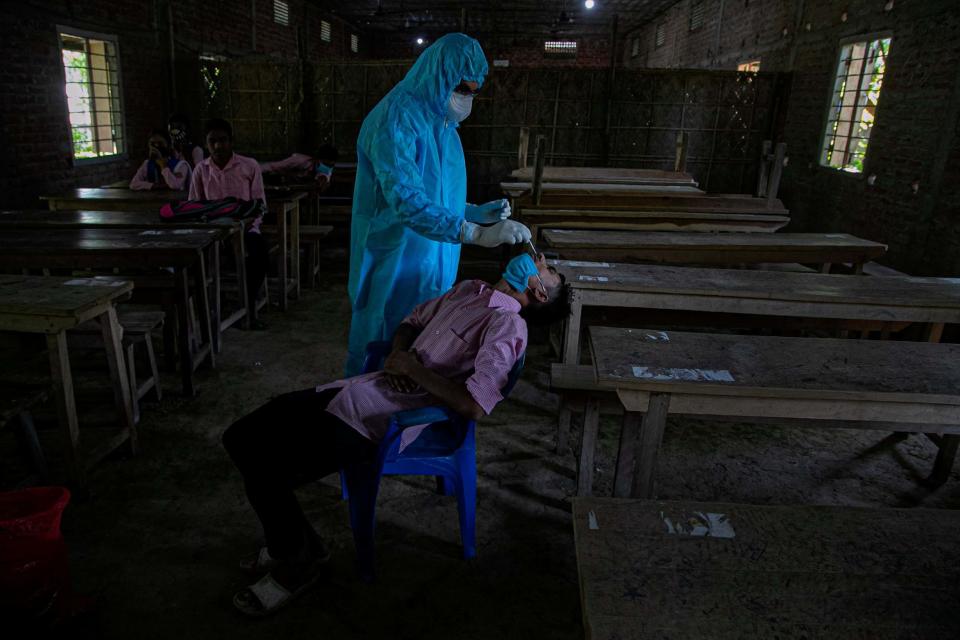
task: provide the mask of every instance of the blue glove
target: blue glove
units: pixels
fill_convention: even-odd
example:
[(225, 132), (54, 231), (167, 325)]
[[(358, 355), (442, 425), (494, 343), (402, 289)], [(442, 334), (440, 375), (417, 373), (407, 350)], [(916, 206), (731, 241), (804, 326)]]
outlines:
[(465, 217), (467, 221), (480, 224), (487, 224), (496, 223), (506, 219), (511, 216), (511, 209), (508, 200), (504, 199), (499, 199), (479, 205), (466, 204)]

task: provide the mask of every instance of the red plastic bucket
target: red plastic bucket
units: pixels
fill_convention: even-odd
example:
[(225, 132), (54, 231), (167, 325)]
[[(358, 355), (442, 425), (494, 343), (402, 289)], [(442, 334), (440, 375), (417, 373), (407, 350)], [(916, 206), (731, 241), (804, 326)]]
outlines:
[(0, 492), (0, 611), (21, 619), (37, 618), (48, 612), (69, 589), (69, 582), (66, 546), (60, 528), (62, 514), (70, 499), (70, 491), (61, 487), (38, 487), (9, 492)]

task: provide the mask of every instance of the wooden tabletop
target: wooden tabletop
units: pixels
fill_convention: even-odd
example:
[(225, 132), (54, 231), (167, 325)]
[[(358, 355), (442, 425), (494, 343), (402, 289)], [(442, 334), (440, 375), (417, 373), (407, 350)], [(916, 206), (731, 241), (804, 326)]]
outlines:
[(960, 546), (956, 542), (960, 511), (944, 509), (877, 509), (819, 506), (772, 506), (599, 498), (573, 498), (573, 525), (586, 637), (595, 640), (639, 640), (645, 638), (763, 639), (858, 638), (877, 640), (960, 637), (960, 618), (955, 611), (960, 597)]
[(731, 264), (768, 262), (775, 263), (862, 263), (882, 256), (886, 251), (886, 245), (844, 234), (781, 233), (769, 234), (735, 233), (697, 234), (678, 232), (665, 232), (547, 229), (543, 233), (546, 245), (560, 253), (562, 257), (583, 258), (599, 257), (619, 262), (647, 261), (681, 263)]
[(54, 211), (42, 210), (0, 211), (0, 228), (66, 228), (89, 227), (112, 228), (181, 228), (188, 227), (215, 229), (225, 233), (232, 233), (236, 228), (238, 221), (228, 218), (207, 222), (198, 221), (178, 222), (168, 222), (161, 219), (157, 213), (145, 211), (102, 211), (68, 210)]
[(595, 209), (600, 210), (623, 209), (634, 211), (677, 211), (719, 213), (751, 213), (785, 215), (787, 211), (780, 200), (775, 200), (771, 203), (764, 198), (756, 198), (746, 194), (709, 194), (705, 195), (687, 194), (642, 194), (626, 195), (610, 194), (599, 196), (589, 196), (548, 193), (543, 195), (540, 205), (535, 205), (524, 197), (518, 204), (518, 209), (524, 211), (528, 209)]
[[(608, 184), (595, 182), (591, 183), (569, 182), (547, 182), (542, 185), (542, 194), (554, 194), (588, 196), (597, 196), (620, 195), (626, 196), (656, 194), (706, 194), (694, 185), (660, 184), (632, 184), (616, 183)], [(500, 184), (502, 191), (511, 197), (519, 197), (532, 191), (532, 182), (508, 182), (504, 181)]]
[(960, 345), (912, 342), (729, 335), (590, 326), (589, 331), (597, 382), (601, 387), (668, 393), (683, 393), (730, 396), (923, 402), (948, 405), (960, 405)]
[[(705, 304), (684, 306), (709, 310), (710, 301), (720, 298), (757, 302), (770, 301), (860, 305), (879, 309), (871, 318), (903, 321), (931, 321), (926, 315), (921, 319), (911, 318), (908, 308), (938, 310), (946, 315), (939, 321), (960, 323), (960, 279), (951, 278), (889, 277), (853, 277), (848, 275), (702, 268), (572, 261), (552, 261), (574, 289), (602, 290), (661, 296), (682, 296), (690, 300), (703, 299)], [(900, 308), (905, 311), (891, 311)]]
[(188, 199), (188, 193), (184, 191), (162, 190), (132, 190), (128, 188), (77, 188), (58, 194), (41, 196), (41, 200), (70, 201), (128, 201), (133, 202), (160, 203), (173, 200), (179, 201)]
[(84, 265), (93, 265), (121, 267), (154, 266), (187, 266), (197, 259), (201, 251), (220, 238), (223, 230), (211, 228), (128, 229), (95, 228), (53, 229), (32, 228), (11, 230), (0, 233), (0, 265), (21, 267), (69, 266), (72, 260), (81, 260)]
[(68, 278), (29, 276), (0, 275), (0, 330), (47, 332), (54, 332), (73, 327), (87, 320), (89, 316), (109, 302), (125, 295), (133, 289), (133, 283), (124, 281), (104, 281), (94, 278)]
[[(543, 170), (542, 179), (544, 183), (584, 183), (650, 185), (664, 184), (682, 186), (697, 186), (696, 180), (688, 173), (649, 169), (609, 168), (603, 167), (572, 167), (546, 166)], [(510, 177), (516, 182), (531, 182), (534, 178), (534, 167), (524, 167), (512, 171)]]
[(527, 226), (558, 228), (624, 230), (698, 231), (707, 232), (728, 231), (751, 232), (773, 232), (787, 225), (790, 219), (786, 214), (782, 215), (747, 213), (629, 210), (563, 209), (540, 209), (522, 208), (517, 216)]

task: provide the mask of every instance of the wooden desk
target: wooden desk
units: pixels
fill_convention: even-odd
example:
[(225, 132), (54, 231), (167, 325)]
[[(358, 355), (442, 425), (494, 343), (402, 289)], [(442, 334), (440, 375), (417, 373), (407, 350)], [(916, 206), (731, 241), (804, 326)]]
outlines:
[[(654, 497), (657, 457), (668, 414), (767, 420), (790, 426), (796, 421), (805, 426), (876, 429), (914, 433), (941, 433), (933, 439), (941, 446), (930, 480), (941, 484), (948, 478), (960, 441), (960, 345), (908, 342), (747, 336), (593, 327), (589, 328), (596, 382), (601, 389), (615, 390), (625, 410), (614, 482), (614, 496)], [(597, 425), (585, 423), (578, 486), (585, 496), (591, 491)]]
[(221, 234), (218, 238), (221, 242), (231, 241), (237, 274), (240, 307), (224, 314), (219, 264), (210, 265), (213, 278), (213, 313), (215, 333), (214, 347), (217, 352), (221, 350), (222, 332), (240, 321), (249, 326), (248, 310), (249, 306), (244, 255), (243, 222), (226, 219), (207, 223), (201, 222), (170, 223), (161, 221), (156, 213), (144, 211), (129, 212), (117, 211), (10, 211), (0, 212), (0, 229), (22, 229), (37, 228), (60, 229), (95, 228), (122, 229), (162, 229), (182, 228), (215, 229)]
[(651, 231), (716, 232), (774, 232), (789, 224), (788, 215), (670, 211), (649, 211), (574, 209), (548, 209), (522, 208), (517, 218), (530, 228), (533, 239), (539, 240), (541, 229), (574, 229), (587, 231), (606, 230)]
[(181, 201), (189, 199), (187, 191), (156, 190), (132, 190), (128, 188), (77, 188), (58, 195), (41, 196), (41, 200), (46, 200), (50, 210), (89, 210), (150, 211), (158, 215), (162, 205), (170, 201)]
[(543, 195), (540, 205), (534, 205), (528, 197), (518, 199), (513, 209), (524, 210), (528, 208), (541, 209), (581, 209), (647, 211), (660, 213), (671, 212), (729, 213), (786, 215), (788, 211), (778, 199), (770, 202), (765, 198), (757, 198), (742, 194), (709, 194), (705, 195), (687, 194), (641, 194), (627, 195), (609, 194), (598, 196), (588, 196), (552, 193)]
[[(591, 183), (569, 182), (546, 182), (542, 184), (542, 197), (548, 197), (554, 195), (592, 197), (657, 195), (661, 194), (678, 195), (705, 195), (705, 192), (694, 185), (660, 184)], [(500, 183), (501, 189), (508, 197), (519, 198), (532, 193), (533, 185), (528, 181), (515, 182), (507, 181)]]
[[(60, 424), (66, 436), (68, 472), (72, 485), (82, 488), (85, 484), (85, 469), (126, 442), (133, 454), (137, 451), (137, 436), (121, 341), (122, 333), (114, 305), (118, 299), (129, 294), (133, 288), (132, 282), (114, 282), (102, 284), (90, 279), (0, 275), (0, 331), (45, 334), (49, 353), (51, 377)], [(66, 332), (89, 320), (95, 320), (100, 324), (112, 383), (120, 430), (114, 437), (82, 456), (80, 449), (80, 438)]]
[[(696, 182), (689, 173), (649, 169), (638, 169), (603, 167), (574, 167), (544, 166), (542, 177), (543, 183), (620, 184), (631, 185), (654, 185), (697, 186)], [(510, 173), (511, 182), (533, 182), (535, 170), (532, 166), (516, 169)]]
[(579, 364), (583, 311), (589, 307), (653, 309), (800, 318), (829, 318), (887, 323), (917, 322), (931, 325), (927, 336), (937, 342), (945, 323), (960, 323), (960, 281), (955, 279), (899, 277), (870, 278), (845, 275), (639, 265), (554, 261), (555, 266), (572, 288), (572, 310), (565, 329), (562, 363)]
[[(285, 311), (288, 307), (288, 298), (300, 299), (300, 273), (299, 264), (300, 242), (300, 202), (310, 194), (305, 191), (291, 191), (289, 192), (278, 192), (267, 199), (269, 211), (276, 216), (276, 227), (279, 239), (280, 250), (278, 258), (279, 300), (280, 309)], [(291, 257), (293, 266), (291, 279)], [(257, 292), (250, 294), (255, 297)]]
[(131, 180), (117, 180), (117, 181), (107, 184), (101, 186), (100, 188), (105, 189), (129, 189), (129, 187)]
[(955, 610), (960, 597), (960, 546), (956, 542), (960, 511), (945, 509), (877, 509), (818, 506), (762, 506), (716, 503), (576, 498), (571, 506), (585, 635), (590, 640), (638, 640), (650, 638), (773, 639), (789, 640), (855, 638), (874, 640), (960, 637), (960, 619)]
[[(136, 269), (153, 268), (160, 272), (166, 268), (173, 268), (172, 286), (175, 293), (180, 361), (184, 392), (189, 395), (195, 394), (192, 372), (204, 362), (215, 365), (211, 319), (204, 254), (211, 251), (211, 262), (217, 264), (219, 256), (217, 237), (223, 232), (216, 229), (181, 228), (164, 230), (156, 229), (24, 229), (0, 233), (0, 268), (15, 269), (30, 268), (101, 268)], [(200, 321), (201, 340), (195, 352), (191, 345), (195, 342), (190, 317), (189, 286), (192, 275), (198, 299), (197, 311)]]
[(574, 260), (594, 260), (616, 262), (653, 262), (677, 264), (729, 265), (765, 263), (788, 263), (817, 264), (825, 274), (833, 263), (853, 263), (858, 272), (864, 263), (881, 256), (886, 252), (886, 245), (843, 234), (782, 233), (772, 234), (725, 233), (721, 234), (697, 234), (676, 232), (606, 231), (587, 231), (556, 229), (547, 229), (542, 232), (546, 246), (558, 252), (562, 258)]

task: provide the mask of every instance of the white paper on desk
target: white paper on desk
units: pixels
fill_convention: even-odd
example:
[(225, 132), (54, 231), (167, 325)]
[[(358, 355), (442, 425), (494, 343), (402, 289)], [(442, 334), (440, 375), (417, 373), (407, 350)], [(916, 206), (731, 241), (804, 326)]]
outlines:
[(667, 533), (672, 535), (698, 537), (729, 538), (735, 538), (735, 531), (726, 514), (705, 512), (695, 512), (684, 518), (677, 518), (677, 522), (660, 512), (660, 517), (667, 529)]
[(609, 280), (606, 276), (579, 275), (578, 278), (579, 281), (594, 282), (608, 282)]
[(562, 262), (562, 266), (565, 266), (581, 268), (610, 268), (610, 264), (605, 262), (574, 261)]
[(708, 370), (688, 368), (678, 368), (656, 367), (633, 366), (632, 371), (635, 378), (663, 381), (685, 381), (708, 382), (734, 382), (735, 380), (729, 370)]
[(141, 232), (137, 235), (143, 236), (147, 235), (145, 236), (163, 235), (164, 231), (160, 230), (145, 230)]
[(111, 280), (107, 281), (90, 278), (91, 279), (76, 279), (67, 281), (63, 283), (64, 285), (77, 286), (118, 287), (127, 283), (124, 281)]

